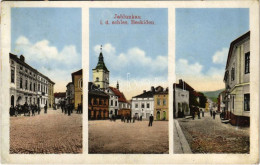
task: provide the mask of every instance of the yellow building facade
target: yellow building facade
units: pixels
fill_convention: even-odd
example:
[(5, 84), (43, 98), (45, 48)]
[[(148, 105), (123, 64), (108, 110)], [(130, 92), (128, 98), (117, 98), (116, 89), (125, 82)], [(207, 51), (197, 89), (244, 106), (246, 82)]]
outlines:
[(54, 99), (54, 85), (55, 83), (51, 81), (49, 81), (48, 88), (48, 99), (49, 107), (53, 107)]
[(72, 74), (72, 82), (74, 85), (74, 108), (77, 109), (79, 104), (81, 104), (82, 106), (83, 100), (83, 82), (82, 69), (73, 73)]
[(169, 110), (168, 105), (169, 105), (168, 94), (168, 89), (166, 89), (166, 91), (159, 92), (154, 94), (154, 120), (168, 120), (169, 115), (169, 111), (167, 110)]

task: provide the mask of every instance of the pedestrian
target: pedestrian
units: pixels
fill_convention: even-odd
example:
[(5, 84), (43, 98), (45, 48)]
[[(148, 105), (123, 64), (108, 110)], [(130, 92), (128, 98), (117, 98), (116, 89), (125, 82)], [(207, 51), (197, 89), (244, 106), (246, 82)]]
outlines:
[(202, 109), (202, 117), (204, 117), (204, 109)]
[(142, 121), (142, 116), (140, 116), (140, 121)]
[(70, 104), (68, 106), (68, 116), (72, 115), (71, 114), (71, 110), (72, 108)]
[(44, 113), (47, 114), (47, 104), (45, 104), (44, 109)]
[(149, 128), (151, 126), (152, 128), (152, 123), (154, 119), (154, 118), (151, 113), (151, 116), (149, 118), (149, 126), (148, 124)]
[(200, 110), (198, 110), (198, 119), (200, 119)]
[(216, 113), (214, 109), (213, 114), (213, 119), (215, 119), (215, 118)]
[(33, 105), (31, 109), (32, 111), (32, 116), (35, 116), (35, 105)]
[(41, 109), (39, 105), (37, 106), (38, 108), (38, 115), (40, 115)]
[(132, 119), (131, 115), (129, 116), (130, 122), (131, 124)]
[(135, 121), (136, 117), (134, 115), (133, 119), (133, 123), (135, 123)]
[(194, 121), (195, 116), (195, 112), (193, 107), (192, 112), (192, 118)]
[(15, 115), (15, 110), (13, 105), (11, 105), (9, 113), (11, 117), (12, 116)]
[(210, 109), (210, 114), (212, 118), (213, 112), (212, 114), (212, 109)]
[(125, 124), (125, 116), (123, 116), (123, 120)]

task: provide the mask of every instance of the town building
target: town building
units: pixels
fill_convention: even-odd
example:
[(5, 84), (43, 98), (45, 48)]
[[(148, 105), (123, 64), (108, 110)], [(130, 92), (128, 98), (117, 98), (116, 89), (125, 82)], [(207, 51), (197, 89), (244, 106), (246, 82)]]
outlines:
[[(26, 103), (31, 104), (36, 104), (42, 108), (46, 105), (49, 105), (51, 98), (53, 98), (53, 92), (49, 92), (49, 91), (53, 91), (54, 82), (52, 82), (49, 78), (38, 71), (25, 62), (25, 58), (22, 54), (18, 59), (18, 56), (11, 53), (9, 53), (10, 71), (11, 74), (10, 79), (10, 95), (11, 105), (15, 106), (19, 104), (22, 105)], [(52, 89), (49, 89), (50, 86), (52, 86)]]
[(54, 103), (58, 105), (60, 105), (60, 103), (66, 100), (66, 93), (64, 92), (56, 92), (58, 93), (54, 93)]
[(144, 118), (149, 119), (149, 116), (154, 114), (154, 98), (155, 88), (152, 86), (150, 91), (148, 91), (144, 90), (142, 94), (135, 96), (132, 99), (132, 103), (131, 109), (132, 113), (132, 117), (140, 117)]
[(97, 65), (93, 70), (92, 68), (93, 78), (93, 83), (96, 87), (100, 89), (104, 92), (109, 96), (109, 115), (110, 119), (114, 114), (114, 116), (119, 117), (122, 115), (131, 114), (131, 108), (130, 104), (126, 99), (124, 95), (119, 89), (119, 84), (117, 81), (117, 86), (116, 88), (109, 86), (109, 71), (106, 66), (104, 60), (104, 58), (102, 52), (102, 47), (101, 45), (101, 50), (99, 56)]
[(102, 44), (101, 47), (101, 53), (100, 51), (97, 67), (96, 65), (95, 69), (92, 69), (93, 77), (93, 83), (98, 87), (104, 90), (106, 90), (109, 86), (109, 71), (106, 66), (104, 62), (104, 58), (102, 52)]
[(190, 95), (198, 101), (197, 98), (198, 98), (194, 91), (195, 91), (191, 86), (184, 81), (180, 79), (179, 82), (179, 84), (175, 83), (173, 85), (173, 101), (174, 99), (173, 106), (173, 110), (174, 118), (178, 118), (183, 117), (189, 115), (191, 115), (190, 108)]
[(225, 100), (225, 106), (226, 118), (230, 119), (230, 123), (233, 125), (250, 125), (250, 31), (249, 31), (231, 42), (228, 54), (225, 71), (224, 78), (225, 87), (226, 93)]
[(72, 73), (71, 76), (72, 74), (72, 83), (74, 87), (74, 108), (77, 109), (78, 107), (78, 105), (82, 105), (82, 109), (83, 107), (83, 88), (82, 90), (83, 86), (83, 82), (82, 69), (81, 69), (77, 71)]
[(154, 120), (168, 120), (168, 115), (169, 117), (168, 111), (169, 113), (168, 108), (168, 88), (165, 89), (161, 88), (156, 92), (155, 91), (154, 98)]
[(49, 107), (52, 108), (54, 103), (54, 87), (55, 83), (53, 82), (49, 79), (48, 78), (49, 83), (48, 84), (48, 97)]
[(66, 86), (67, 90), (66, 88), (66, 98), (67, 104), (73, 104), (74, 106), (74, 84), (71, 82), (69, 82)]
[(89, 82), (88, 85), (88, 118), (89, 120), (104, 119), (108, 119), (109, 115), (109, 95), (107, 94), (101, 89), (91, 82)]
[(226, 93), (225, 95), (225, 90), (221, 92), (220, 92), (217, 99), (218, 103), (217, 105), (218, 107), (218, 111), (220, 112), (224, 112), (225, 111), (224, 107), (225, 109), (225, 104), (224, 100)]
[(105, 92), (108, 96), (109, 94), (109, 118), (113, 117), (111, 116), (113, 115), (117, 116), (118, 114), (119, 108), (118, 95), (115, 94), (119, 91), (117, 89), (112, 87), (108, 87)]

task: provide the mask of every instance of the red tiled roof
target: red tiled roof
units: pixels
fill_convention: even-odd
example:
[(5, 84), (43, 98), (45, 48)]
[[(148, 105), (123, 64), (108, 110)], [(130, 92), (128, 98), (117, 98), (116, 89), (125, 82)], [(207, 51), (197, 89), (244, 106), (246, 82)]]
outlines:
[(54, 93), (54, 97), (66, 97), (66, 92), (57, 92), (59, 93)]
[(108, 87), (116, 94), (114, 95), (118, 96), (118, 100), (119, 102), (123, 102), (128, 103), (128, 102), (125, 97), (123, 93), (118, 90), (119, 89), (112, 87)]

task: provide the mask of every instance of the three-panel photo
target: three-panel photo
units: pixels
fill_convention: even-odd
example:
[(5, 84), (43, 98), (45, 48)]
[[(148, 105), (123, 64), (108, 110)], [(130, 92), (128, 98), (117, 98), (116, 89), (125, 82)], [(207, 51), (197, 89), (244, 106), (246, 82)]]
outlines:
[[(161, 7), (133, 7), (121, 2), (121, 7), (97, 5), (81, 7), (11, 7), (5, 4), (9, 8), (10, 44), (3, 55), (8, 57), (7, 64), (2, 73), (8, 81), (7, 87), (9, 92), (4, 94), (6, 116), (8, 125), (8, 157), (23, 155), (48, 156), (79, 156), (80, 162), (109, 163), (156, 163), (180, 160), (189, 156), (196, 162), (192, 154), (219, 154), (241, 154), (251, 156), (252, 130), (258, 131), (251, 115), (258, 116), (258, 104), (254, 98), (250, 100), (250, 94), (258, 98), (258, 88), (254, 91), (251, 80), (256, 84), (256, 78), (250, 78), (250, 74), (258, 75), (259, 67), (255, 64), (259, 59), (258, 54), (252, 54), (253, 62), (250, 58), (251, 48), (256, 53), (260, 51), (250, 41), (252, 26), (250, 20), (253, 6), (241, 7), (206, 7), (200, 8), (175, 6), (167, 3)], [(205, 162), (213, 164), (205, 156)], [(252, 104), (257, 106), (253, 109)], [(20, 162), (17, 160), (9, 162)], [(101, 156), (100, 160), (96, 156)]]

